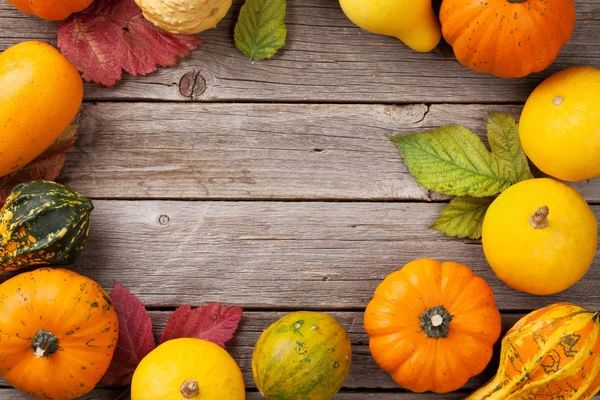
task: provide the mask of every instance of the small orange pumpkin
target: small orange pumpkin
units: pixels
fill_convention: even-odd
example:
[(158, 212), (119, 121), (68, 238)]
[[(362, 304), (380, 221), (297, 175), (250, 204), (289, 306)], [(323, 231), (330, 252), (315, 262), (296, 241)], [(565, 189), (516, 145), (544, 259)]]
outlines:
[(7, 1), (26, 14), (34, 15), (45, 20), (53, 20), (57, 21), (65, 19), (72, 14), (86, 9), (94, 0), (7, 0)]
[(478, 72), (488, 73), (505, 78), (519, 78), (545, 69), (554, 62), (561, 48), (569, 41), (575, 26), (576, 16), (574, 0), (490, 0), (482, 1), (460, 0), (444, 0), (440, 10), (440, 17), (443, 35), (447, 42), (453, 47), (455, 55), (460, 63)]
[(501, 317), (495, 305), (493, 292), (486, 282), (465, 266), (454, 262), (440, 262), (430, 259), (418, 259), (407, 264), (401, 269), (389, 275), (378, 287), (365, 312), (365, 328), (370, 338), (370, 350), (377, 364), (389, 373), (396, 383), (414, 392), (432, 391), (438, 393), (445, 393), (459, 389), (473, 376), (481, 373), (491, 359), (493, 344), (498, 340), (501, 330)]
[(11, 385), (37, 399), (68, 400), (78, 398), (92, 390), (102, 377), (110, 364), (118, 337), (118, 318), (108, 294), (93, 280), (66, 269), (42, 268), (15, 276), (0, 285), (0, 373)]

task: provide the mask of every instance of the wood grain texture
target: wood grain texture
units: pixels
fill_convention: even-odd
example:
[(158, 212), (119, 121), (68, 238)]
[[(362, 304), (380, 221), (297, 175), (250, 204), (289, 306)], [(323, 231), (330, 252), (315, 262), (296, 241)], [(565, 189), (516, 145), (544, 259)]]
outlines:
[[(481, 246), (470, 241), (448, 238), (428, 228), (445, 204), (435, 203), (235, 202), (115, 201), (95, 201), (89, 242), (74, 270), (97, 280), (105, 287), (111, 287), (116, 279), (132, 291), (149, 307), (171, 307), (186, 303), (199, 304), (211, 301), (218, 301), (262, 309), (292, 308), (297, 309), (363, 309), (372, 296), (374, 290), (384, 277), (411, 260), (424, 257), (461, 262), (486, 279), (496, 294), (500, 309), (529, 310), (558, 301), (569, 301), (593, 308), (600, 308), (600, 293), (595, 288), (600, 278), (600, 257), (596, 259), (586, 276), (575, 286), (560, 294), (540, 297), (514, 291), (498, 280), (486, 263)], [(594, 206), (595, 213), (600, 215), (600, 207)]]
[[(227, 16), (216, 29), (201, 33), (207, 42), (175, 68), (165, 68), (144, 78), (127, 76), (113, 88), (108, 89), (86, 84), (86, 96), (87, 100), (142, 99), (185, 101), (271, 101), (429, 103), (452, 102), (524, 102), (531, 91), (549, 74), (573, 65), (600, 65), (600, 32), (597, 28), (600, 18), (600, 4), (595, 0), (577, 0), (578, 20), (574, 34), (569, 44), (564, 48), (555, 64), (544, 72), (519, 80), (504, 80), (476, 73), (460, 65), (447, 44), (440, 45), (437, 52), (424, 54), (413, 52), (394, 38), (370, 34), (353, 25), (344, 15), (336, 0), (289, 0), (287, 22), (289, 31), (287, 44), (272, 60), (257, 62), (247, 61), (235, 47), (233, 41), (233, 28), (243, 0), (236, 0)], [(42, 40), (56, 44), (56, 24), (42, 21), (19, 13), (4, 0), (0, 0), (0, 50), (24, 40)]]
[[(374, 393), (365, 392), (349, 393), (340, 392), (332, 400), (455, 400), (462, 399), (466, 396), (462, 393), (453, 393), (444, 395), (422, 394), (417, 394), (402, 392), (392, 392)], [(129, 396), (120, 397), (122, 391), (106, 390), (98, 389), (84, 396), (78, 400), (130, 400)], [(31, 400), (31, 398), (15, 390), (9, 389), (0, 389), (0, 398), (3, 400)], [(265, 400), (258, 392), (248, 392), (245, 400)]]
[[(403, 389), (396, 385), (386, 372), (380, 369), (371, 357), (368, 345), (369, 339), (363, 327), (363, 312), (330, 312), (346, 329), (352, 344), (352, 361), (350, 373), (344, 385), (344, 389), (397, 390), (399, 395)], [(287, 313), (281, 312), (245, 312), (241, 323), (234, 339), (227, 344), (227, 348), (242, 370), (246, 386), (250, 390), (256, 389), (252, 374), (252, 354), (256, 343), (261, 333), (271, 324)], [(461, 390), (468, 392), (485, 384), (494, 374), (498, 366), (498, 357), (501, 343), (497, 342), (494, 351), (495, 356), (482, 374), (471, 379)], [(157, 343), (171, 312), (161, 311), (150, 311), (149, 314), (152, 319), (155, 338)], [(504, 314), (503, 319), (503, 335), (520, 317), (524, 314)], [(118, 388), (105, 393), (109, 395), (124, 392)], [(9, 387), (7, 383), (2, 380), (0, 386)]]
[[(516, 119), (520, 114), (521, 106), (479, 105), (366, 105), (244, 104), (102, 103), (84, 105), (78, 139), (74, 150), (69, 153), (67, 164), (62, 176), (65, 183), (89, 196), (107, 198), (253, 199), (388, 200), (438, 200), (446, 198), (421, 188), (406, 169), (396, 148), (387, 137), (392, 134), (403, 134), (453, 123), (461, 124), (475, 131), (485, 140), (488, 109), (512, 114)], [(593, 180), (573, 185), (590, 201), (600, 202), (600, 186)]]

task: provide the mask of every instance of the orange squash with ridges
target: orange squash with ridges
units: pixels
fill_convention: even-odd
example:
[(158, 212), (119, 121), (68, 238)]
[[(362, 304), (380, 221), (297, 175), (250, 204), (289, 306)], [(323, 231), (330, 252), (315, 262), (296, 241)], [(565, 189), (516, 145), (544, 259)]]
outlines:
[(486, 385), (467, 398), (469, 400), (540, 399), (583, 400), (592, 398), (600, 389), (600, 313), (569, 303), (558, 303), (546, 307), (529, 314), (521, 319), (511, 328), (503, 339), (499, 368), (495, 377)]

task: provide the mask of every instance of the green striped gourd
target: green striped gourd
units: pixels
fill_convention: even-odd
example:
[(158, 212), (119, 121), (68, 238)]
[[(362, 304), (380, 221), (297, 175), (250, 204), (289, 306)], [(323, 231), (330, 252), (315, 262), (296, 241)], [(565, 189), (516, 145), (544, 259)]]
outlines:
[(316, 312), (295, 312), (283, 317), (263, 332), (256, 345), (252, 359), (254, 378), (257, 387), (266, 400), (329, 400), (338, 392), (346, 379), (351, 365), (351, 345), (347, 333), (338, 321), (330, 315)]
[(500, 365), (496, 375), (490, 382), (466, 399), (470, 400), (510, 400), (543, 399), (577, 400), (591, 399), (600, 389), (600, 313), (569, 303), (558, 303), (546, 307), (529, 314), (517, 322), (508, 332), (502, 342)]
[(14, 187), (0, 212), (0, 272), (11, 271), (34, 265), (64, 265), (73, 263), (83, 248), (89, 229), (89, 216), (93, 208), (91, 200), (60, 184), (49, 181), (34, 181), (20, 184)]

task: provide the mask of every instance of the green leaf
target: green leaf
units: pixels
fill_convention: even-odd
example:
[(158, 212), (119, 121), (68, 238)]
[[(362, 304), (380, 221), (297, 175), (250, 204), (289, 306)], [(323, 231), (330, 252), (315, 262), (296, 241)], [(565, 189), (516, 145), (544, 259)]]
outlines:
[(509, 177), (514, 183), (533, 178), (529, 166), (526, 156), (521, 146), (518, 127), (514, 119), (510, 116), (495, 112), (489, 112), (488, 125), (488, 138), (492, 152), (497, 157), (505, 162), (506, 168), (503, 172), (503, 175)]
[(440, 216), (434, 224), (430, 228), (437, 230), (448, 236), (463, 238), (467, 237), (473, 239), (481, 239), (483, 219), (488, 208), (494, 199), (493, 197), (477, 198), (465, 196), (455, 198), (444, 208)]
[(287, 32), (285, 25), (286, 4), (286, 0), (246, 0), (246, 2), (242, 7), (235, 28), (234, 36), (236, 46), (240, 50), (250, 59), (260, 60), (261, 59), (270, 58), (285, 44)]
[(505, 163), (488, 151), (479, 138), (473, 132), (459, 125), (449, 125), (431, 131), (404, 136), (394, 136), (390, 138), (397, 146), (409, 170), (419, 184), (428, 189), (442, 194), (460, 196), (487, 197), (501, 192), (515, 182), (508, 177), (504, 175)]

